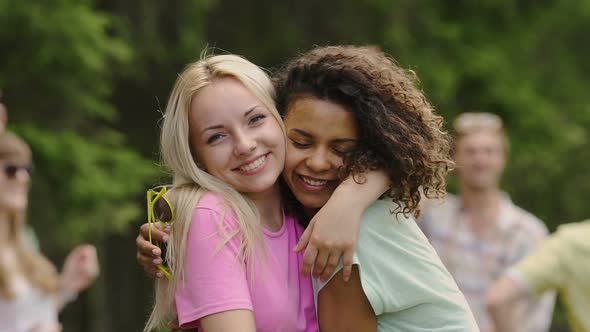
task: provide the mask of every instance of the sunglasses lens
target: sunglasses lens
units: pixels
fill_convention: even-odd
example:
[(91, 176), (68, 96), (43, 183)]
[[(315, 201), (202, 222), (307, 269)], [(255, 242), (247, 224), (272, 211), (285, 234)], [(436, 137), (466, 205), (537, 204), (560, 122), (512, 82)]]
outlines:
[(6, 165), (4, 171), (5, 169), (5, 173), (8, 178), (13, 178), (15, 177), (17, 172), (19, 168), (17, 166), (11, 165)]
[(157, 220), (164, 222), (171, 222), (172, 220), (172, 211), (170, 206), (166, 200), (164, 199), (158, 199), (155, 204), (154, 207), (155, 216)]
[(33, 172), (33, 166), (31, 165), (22, 166), (12, 165), (6, 165), (4, 168), (5, 173), (7, 177), (11, 179), (16, 177), (16, 173), (17, 174), (19, 170), (24, 170), (29, 174), (27, 175), (32, 176)]

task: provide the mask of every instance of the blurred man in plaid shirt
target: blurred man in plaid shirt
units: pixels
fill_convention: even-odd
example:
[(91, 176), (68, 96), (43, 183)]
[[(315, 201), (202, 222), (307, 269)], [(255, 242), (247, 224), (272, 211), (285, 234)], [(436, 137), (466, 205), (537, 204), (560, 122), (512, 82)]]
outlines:
[[(464, 113), (458, 117), (454, 124), (456, 143), (454, 154), (460, 192), (458, 196), (448, 195), (444, 201), (430, 201), (425, 203), (419, 224), (467, 299), (482, 332), (494, 332), (494, 327), (486, 308), (486, 293), (491, 285), (506, 270), (531, 252), (547, 235), (547, 228), (537, 217), (513, 204), (507, 194), (500, 191), (498, 187), (500, 178), (505, 166), (508, 144), (501, 120), (498, 116), (488, 113)], [(521, 332), (547, 332), (550, 325), (555, 297), (554, 293), (547, 293), (540, 300), (528, 303), (526, 319), (523, 319)]]

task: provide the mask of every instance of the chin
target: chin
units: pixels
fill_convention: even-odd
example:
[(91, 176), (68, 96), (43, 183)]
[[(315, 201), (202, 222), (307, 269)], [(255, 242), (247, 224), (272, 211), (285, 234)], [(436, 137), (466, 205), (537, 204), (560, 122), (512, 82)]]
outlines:
[(238, 190), (241, 192), (256, 193), (261, 193), (266, 191), (272, 188), (276, 184), (276, 180), (270, 179), (267, 180), (265, 179), (261, 180), (259, 180), (254, 183), (251, 183), (250, 185), (246, 185), (240, 186), (242, 190)]
[(480, 191), (482, 191), (495, 187), (495, 184), (487, 181), (482, 181), (478, 182), (474, 182), (470, 184), (470, 187), (473, 189)]
[(324, 199), (316, 197), (311, 197), (299, 195), (299, 196), (296, 195), (297, 200), (306, 208), (313, 209), (319, 209), (323, 207), (327, 202), (329, 198), (329, 197)]

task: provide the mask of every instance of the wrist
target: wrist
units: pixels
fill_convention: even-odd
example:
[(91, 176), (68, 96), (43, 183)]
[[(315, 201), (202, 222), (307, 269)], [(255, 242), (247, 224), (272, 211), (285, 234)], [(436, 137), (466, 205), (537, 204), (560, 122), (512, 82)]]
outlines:
[(79, 294), (75, 291), (67, 288), (68, 287), (61, 286), (58, 290), (58, 295), (61, 299), (63, 301), (64, 305), (72, 302), (76, 300)]
[(333, 199), (338, 202), (340, 206), (346, 208), (351, 212), (356, 212), (355, 214), (361, 215), (369, 206), (373, 204), (380, 195), (379, 193), (373, 191), (363, 183), (362, 184), (356, 183), (353, 179), (349, 177), (338, 186), (332, 195)]

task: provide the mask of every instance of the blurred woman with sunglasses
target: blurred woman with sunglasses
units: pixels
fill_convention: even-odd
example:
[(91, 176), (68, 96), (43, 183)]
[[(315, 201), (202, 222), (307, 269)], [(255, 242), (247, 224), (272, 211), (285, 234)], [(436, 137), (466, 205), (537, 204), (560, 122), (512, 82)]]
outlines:
[(25, 215), (28, 203), (28, 195), (33, 168), (30, 148), (21, 138), (4, 131), (0, 136), (0, 331), (23, 332), (52, 332), (61, 330), (57, 317), (58, 313), (66, 303), (74, 299), (79, 291), (89, 286), (99, 272), (95, 248), (88, 245), (82, 245), (74, 249), (66, 258), (61, 276), (55, 268), (31, 243), (26, 231)]
[(24, 141), (12, 134), (4, 132), (0, 136), (0, 273), (0, 331), (16, 331), (20, 332), (39, 331), (57, 331), (61, 329), (57, 320), (58, 304), (54, 300), (59, 288), (59, 279), (55, 267), (43, 256), (27, 245), (24, 231), (25, 227), (25, 213), (28, 202), (28, 191), (30, 186), (32, 169), (31, 162), (31, 152), (28, 146)]

